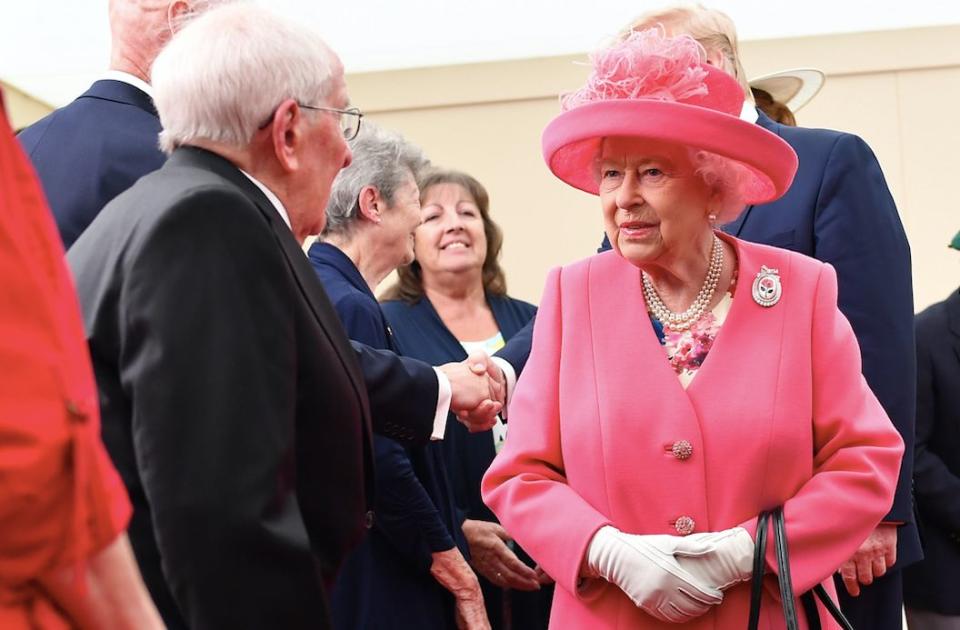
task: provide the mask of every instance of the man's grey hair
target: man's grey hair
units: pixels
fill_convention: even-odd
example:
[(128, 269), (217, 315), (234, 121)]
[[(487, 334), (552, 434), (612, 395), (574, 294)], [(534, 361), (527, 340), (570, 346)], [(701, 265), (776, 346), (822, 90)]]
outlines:
[(321, 236), (337, 235), (349, 239), (359, 218), (359, 194), (366, 185), (376, 188), (387, 204), (392, 205), (397, 190), (412, 177), (414, 182), (429, 163), (420, 148), (404, 139), (400, 134), (382, 128), (372, 123), (364, 122), (358, 135), (350, 143), (353, 159), (348, 167), (340, 171), (334, 181), (327, 208), (327, 221)]
[(313, 31), (252, 3), (240, 2), (214, 8), (190, 21), (167, 45), (154, 62), (151, 74), (155, 102), (161, 121), (160, 148), (168, 154), (179, 146), (199, 140), (208, 140), (239, 148), (247, 146), (260, 125), (270, 117), (280, 103), (289, 98), (306, 105), (324, 105), (334, 86), (332, 79), (343, 72), (336, 56)]

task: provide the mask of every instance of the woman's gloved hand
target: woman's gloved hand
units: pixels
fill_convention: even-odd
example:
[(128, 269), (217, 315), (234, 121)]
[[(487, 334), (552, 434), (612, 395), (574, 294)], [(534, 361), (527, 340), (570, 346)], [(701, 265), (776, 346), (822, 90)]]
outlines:
[(723, 594), (702, 581), (682, 567), (673, 554), (679, 537), (663, 535), (634, 535), (625, 533), (611, 526), (604, 526), (594, 536), (587, 550), (587, 566), (600, 576), (619, 587), (635, 604), (654, 617), (667, 622), (682, 623), (704, 614), (712, 606), (722, 603)]
[(695, 577), (700, 583), (707, 584), (720, 590), (725, 590), (741, 582), (749, 581), (752, 576), (755, 544), (748, 532), (740, 526), (718, 532), (695, 534), (677, 538), (674, 554), (680, 566)]

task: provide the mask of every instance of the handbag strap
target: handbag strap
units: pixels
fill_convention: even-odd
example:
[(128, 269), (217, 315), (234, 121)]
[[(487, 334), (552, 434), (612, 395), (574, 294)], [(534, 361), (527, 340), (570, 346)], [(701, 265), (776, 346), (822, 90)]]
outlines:
[[(751, 600), (748, 630), (758, 630), (759, 615), (762, 598), (762, 585), (765, 568), (765, 562), (768, 522), (772, 517), (774, 533), (774, 542), (777, 559), (778, 579), (787, 630), (797, 630), (799, 625), (790, 575), (789, 554), (784, 518), (782, 506), (771, 511), (759, 513), (751, 585)], [(802, 595), (800, 599), (808, 622), (809, 630), (821, 630), (821, 624), (815, 599), (820, 600), (824, 607), (844, 630), (854, 630), (851, 623), (846, 618), (821, 584), (817, 584), (814, 588)]]
[(748, 630), (758, 630), (759, 616), (762, 597), (762, 586), (765, 569), (765, 559), (769, 512), (761, 512), (758, 517), (753, 567), (753, 572), (751, 580), (751, 603), (750, 608)]
[(799, 630), (799, 625), (790, 572), (789, 552), (782, 507), (776, 507), (773, 512), (775, 547), (778, 569), (778, 577), (783, 609), (787, 630)]
[(854, 630), (852, 623), (848, 620), (834, 601), (829, 596), (822, 584), (817, 584), (812, 590), (805, 594), (813, 601), (813, 594), (819, 599), (830, 614), (844, 630)]

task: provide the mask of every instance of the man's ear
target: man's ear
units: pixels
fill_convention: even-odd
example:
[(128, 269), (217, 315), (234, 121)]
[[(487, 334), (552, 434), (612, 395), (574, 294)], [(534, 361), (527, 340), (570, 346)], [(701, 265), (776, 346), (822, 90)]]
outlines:
[(376, 187), (367, 185), (363, 187), (360, 192), (358, 198), (359, 211), (361, 216), (372, 223), (377, 224), (381, 223), (381, 214), (383, 210), (383, 204), (379, 191)]
[(303, 141), (303, 134), (300, 123), (302, 119), (302, 112), (294, 99), (288, 99), (277, 107), (269, 124), (270, 139), (276, 159), (283, 170), (287, 172), (293, 172), (300, 168), (299, 150)]
[(184, 17), (193, 10), (190, 4), (187, 0), (176, 0), (170, 2), (167, 8), (167, 19), (169, 32), (171, 37), (178, 31)]

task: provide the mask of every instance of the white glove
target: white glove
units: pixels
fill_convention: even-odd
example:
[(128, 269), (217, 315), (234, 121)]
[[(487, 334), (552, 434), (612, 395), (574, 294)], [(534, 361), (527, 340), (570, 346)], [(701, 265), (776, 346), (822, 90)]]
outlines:
[(633, 535), (624, 533), (611, 526), (604, 526), (594, 536), (587, 550), (587, 565), (608, 581), (619, 587), (637, 606), (660, 620), (676, 623), (686, 622), (707, 612), (711, 606), (722, 603), (723, 596), (721, 592), (706, 585), (681, 567), (672, 554), (678, 537), (663, 535)]
[(695, 577), (701, 583), (710, 585), (721, 590), (725, 590), (741, 582), (749, 581), (752, 576), (755, 543), (747, 531), (740, 526), (718, 532), (695, 534), (678, 538), (674, 554), (680, 566)]

